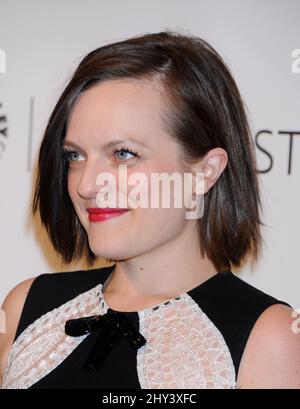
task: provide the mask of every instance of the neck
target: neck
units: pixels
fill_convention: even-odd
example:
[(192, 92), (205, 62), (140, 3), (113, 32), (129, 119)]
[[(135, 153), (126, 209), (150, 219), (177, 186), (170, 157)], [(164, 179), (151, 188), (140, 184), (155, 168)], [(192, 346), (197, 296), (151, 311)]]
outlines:
[(163, 300), (174, 297), (195, 287), (208, 279), (217, 273), (211, 261), (201, 255), (200, 250), (199, 239), (196, 234), (196, 229), (191, 230), (195, 232), (192, 237), (189, 231), (183, 231), (182, 234), (172, 241), (166, 242), (146, 253), (133, 258), (117, 261), (116, 262), (115, 268), (104, 285), (105, 293), (116, 300), (121, 300), (125, 303), (130, 300)]

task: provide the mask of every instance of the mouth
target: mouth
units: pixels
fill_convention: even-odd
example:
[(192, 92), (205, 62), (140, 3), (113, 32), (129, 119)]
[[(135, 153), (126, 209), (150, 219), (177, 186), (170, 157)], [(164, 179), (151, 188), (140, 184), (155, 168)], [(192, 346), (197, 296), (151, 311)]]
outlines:
[(103, 221), (116, 217), (120, 216), (128, 212), (129, 210), (130, 209), (118, 208), (89, 208), (87, 209), (89, 216), (89, 221), (94, 222), (99, 222)]

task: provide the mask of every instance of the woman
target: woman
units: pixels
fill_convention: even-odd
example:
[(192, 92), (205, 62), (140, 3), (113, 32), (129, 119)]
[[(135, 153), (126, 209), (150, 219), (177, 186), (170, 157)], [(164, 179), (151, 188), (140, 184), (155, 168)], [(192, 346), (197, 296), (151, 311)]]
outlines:
[[(114, 262), (113, 266), (66, 273), (42, 274), (20, 283), (8, 295), (3, 306), (7, 315), (8, 331), (1, 339), (2, 388), (272, 388), (299, 387), (300, 352), (299, 337), (292, 330), (292, 310), (289, 305), (251, 286), (236, 276), (232, 270), (241, 266), (249, 255), (256, 261), (261, 248), (260, 200), (253, 147), (241, 97), (229, 70), (215, 50), (202, 39), (168, 31), (133, 38), (98, 48), (87, 55), (81, 62), (58, 102), (49, 120), (40, 149), (38, 175), (33, 203), (33, 213), (38, 211), (54, 247), (67, 263), (86, 255), (90, 267), (97, 256)], [(136, 206), (140, 201), (127, 182), (131, 176), (142, 175), (139, 195), (157, 197), (158, 193), (151, 190), (148, 183), (155, 173), (191, 175), (190, 192), (183, 206)], [(191, 203), (202, 204), (200, 217), (185, 217)], [(116, 180), (101, 190), (98, 177), (109, 174)], [(119, 194), (117, 202), (112, 201), (114, 187)], [(120, 169), (127, 171), (125, 183)], [(169, 193), (173, 199), (181, 189)], [(124, 205), (120, 198), (130, 198)], [(108, 195), (111, 201), (105, 205)]]

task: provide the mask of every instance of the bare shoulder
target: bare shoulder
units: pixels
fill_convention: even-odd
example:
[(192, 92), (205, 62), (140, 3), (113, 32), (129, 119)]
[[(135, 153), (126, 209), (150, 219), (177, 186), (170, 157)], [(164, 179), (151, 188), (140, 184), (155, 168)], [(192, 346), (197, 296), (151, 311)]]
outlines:
[(245, 388), (270, 388), (279, 389), (287, 388), (300, 389), (300, 318), (296, 311), (286, 305), (278, 304), (274, 304), (266, 309), (259, 317), (252, 330), (245, 348), (241, 362), (238, 375), (237, 382), (238, 387)]
[(4, 312), (5, 320), (5, 332), (0, 334), (0, 383), (1, 385), (2, 378), (7, 361), (7, 357), (15, 336), (21, 315), (27, 295), (32, 284), (36, 277), (32, 277), (25, 280), (21, 282), (12, 289), (7, 295), (3, 303), (1, 308)]

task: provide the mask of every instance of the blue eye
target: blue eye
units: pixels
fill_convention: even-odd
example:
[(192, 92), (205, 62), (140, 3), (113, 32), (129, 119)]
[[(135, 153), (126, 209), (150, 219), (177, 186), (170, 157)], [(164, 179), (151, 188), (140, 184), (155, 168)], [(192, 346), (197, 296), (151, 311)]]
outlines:
[(75, 162), (79, 160), (80, 156), (82, 156), (79, 152), (72, 150), (63, 149), (63, 154), (62, 152), (63, 159), (64, 159), (68, 162)]
[[(126, 154), (130, 154), (134, 156), (134, 157), (138, 157), (139, 156), (137, 152), (130, 150), (132, 149), (126, 148), (117, 148), (113, 150), (114, 155), (117, 156), (117, 159), (122, 161), (128, 159), (132, 159), (127, 157), (126, 158)], [(118, 155), (121, 153), (122, 153), (122, 155)], [(125, 152), (125, 156), (124, 154)]]
[[(131, 157), (139, 157), (138, 153), (128, 148), (117, 148), (113, 150), (113, 153), (119, 161), (125, 161), (131, 159), (133, 158)], [(66, 149), (63, 149), (62, 156), (64, 160), (70, 163), (71, 162), (77, 162), (85, 159), (83, 157), (78, 151)], [(128, 154), (133, 156), (128, 158)]]

